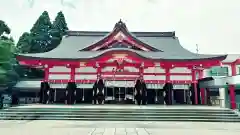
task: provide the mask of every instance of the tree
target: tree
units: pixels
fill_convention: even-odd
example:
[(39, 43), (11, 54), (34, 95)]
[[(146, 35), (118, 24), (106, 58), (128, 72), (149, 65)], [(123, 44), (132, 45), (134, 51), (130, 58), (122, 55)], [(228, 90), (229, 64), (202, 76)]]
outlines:
[(41, 15), (37, 20), (30, 31), (30, 37), (32, 37), (31, 43), (31, 47), (30, 51), (31, 53), (35, 53), (46, 52), (50, 50), (51, 46), (51, 33), (50, 33), (52, 29), (52, 25), (50, 20), (49, 15), (47, 11), (44, 11)]
[(67, 23), (66, 22), (65, 17), (62, 11), (58, 12), (58, 13), (53, 23), (53, 29), (54, 29), (58, 30), (61, 36), (65, 35), (65, 33), (68, 29)]
[(4, 33), (9, 34), (10, 34), (11, 30), (10, 29), (4, 21), (0, 20), (0, 35), (1, 37)]
[(1, 86), (10, 87), (15, 85), (18, 79), (18, 75), (15, 71), (14, 68), (15, 64), (14, 64), (16, 61), (14, 57), (14, 53), (15, 49), (14, 43), (10, 40), (0, 40), (0, 84)]
[(13, 38), (3, 34), (10, 34), (11, 30), (10, 29), (4, 21), (0, 20), (0, 86), (9, 87), (15, 85), (18, 79), (18, 74), (15, 72), (16, 60), (14, 56), (15, 49), (14, 42)]
[(19, 53), (29, 53), (30, 52), (32, 39), (29, 33), (28, 32), (24, 32), (26, 33), (23, 33), (19, 39), (19, 40), (16, 46)]
[(63, 13), (61, 10), (60, 13), (59, 11), (54, 21), (53, 22), (53, 27), (51, 31), (52, 39), (52, 49), (56, 48), (60, 43), (62, 39), (62, 38), (66, 33), (66, 32), (68, 29), (64, 14)]

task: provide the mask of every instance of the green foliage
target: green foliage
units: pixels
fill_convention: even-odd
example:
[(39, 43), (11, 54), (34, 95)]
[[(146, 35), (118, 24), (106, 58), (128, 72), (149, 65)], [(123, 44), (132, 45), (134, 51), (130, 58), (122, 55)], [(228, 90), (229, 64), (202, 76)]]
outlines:
[[(63, 37), (68, 29), (66, 21), (63, 13), (59, 12), (56, 17), (52, 24), (51, 22), (47, 11), (44, 11), (41, 15), (37, 20), (30, 31), (30, 33), (26, 32), (22, 34), (22, 35), (19, 39), (17, 46), (18, 53), (41, 53), (49, 51), (57, 47), (60, 43)], [(45, 73), (41, 70), (28, 67), (24, 66), (18, 66), (16, 70), (21, 78), (34, 78), (43, 77)]]
[(16, 60), (14, 56), (16, 49), (14, 45), (14, 41), (12, 37), (9, 38), (8, 36), (2, 34), (10, 34), (10, 29), (4, 21), (0, 20), (0, 86), (6, 87), (10, 87), (16, 84), (16, 83), (18, 79), (18, 74), (15, 72)]
[(4, 21), (0, 20), (0, 35), (1, 37), (4, 33), (9, 34), (10, 34), (11, 30), (10, 29)]
[(16, 46), (19, 53), (26, 53), (30, 52), (32, 39), (29, 33), (25, 32), (26, 33), (23, 33), (21, 37), (20, 37), (18, 42)]
[(57, 47), (60, 43), (62, 39), (62, 38), (66, 33), (66, 32), (68, 29), (64, 14), (60, 11), (60, 13), (59, 11), (54, 21), (53, 22), (53, 27), (51, 31), (52, 41), (51, 49), (53, 49)]
[(30, 33), (25, 32), (19, 39), (18, 43), (17, 44), (17, 49), (18, 49), (20, 53), (40, 53), (49, 51), (57, 47), (60, 43), (63, 37), (68, 29), (66, 21), (63, 13), (61, 12), (58, 13), (52, 25), (47, 11), (44, 11), (41, 15), (37, 20), (30, 31)]
[(19, 67), (18, 65), (16, 69), (15, 69), (21, 79), (42, 79), (44, 76), (44, 71), (40, 69), (32, 68), (28, 66), (23, 65), (19, 65)]
[(31, 53), (35, 53), (46, 52), (50, 50), (51, 40), (51, 34), (50, 32), (52, 28), (52, 25), (47, 11), (44, 11), (41, 16), (37, 19), (36, 23), (34, 24), (32, 29), (30, 30), (31, 42), (31, 47), (30, 51)]
[(65, 17), (62, 11), (58, 12), (58, 13), (53, 23), (53, 29), (58, 30), (60, 35), (60, 36), (64, 36), (66, 31), (67, 29), (68, 31), (68, 27), (66, 22)]
[(15, 49), (14, 43), (10, 40), (0, 40), (0, 85), (3, 86), (11, 87), (11, 86), (15, 85), (18, 79), (18, 74), (16, 73), (14, 68), (15, 64), (14, 64), (16, 61), (14, 57), (14, 53)]

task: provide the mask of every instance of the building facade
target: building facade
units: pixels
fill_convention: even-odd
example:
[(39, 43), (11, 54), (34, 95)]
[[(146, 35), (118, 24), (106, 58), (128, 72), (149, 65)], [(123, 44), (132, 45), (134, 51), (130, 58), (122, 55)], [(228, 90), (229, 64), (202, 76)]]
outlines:
[[(118, 21), (111, 32), (77, 31), (68, 31), (66, 36), (58, 47), (49, 52), (33, 54), (18, 54), (17, 58), (21, 64), (43, 69), (46, 74), (39, 85), (40, 91), (40, 103), (60, 102), (70, 104), (84, 102), (90, 102), (94, 104), (113, 103), (120, 103), (157, 104), (206, 104), (206, 89), (199, 88), (198, 80), (209, 76), (223, 76), (236, 75), (239, 73), (238, 62), (238, 55), (206, 55), (193, 53), (183, 48), (180, 43), (174, 32), (130, 32), (122, 21)], [(232, 108), (236, 108), (234, 86), (229, 86), (231, 104)]]

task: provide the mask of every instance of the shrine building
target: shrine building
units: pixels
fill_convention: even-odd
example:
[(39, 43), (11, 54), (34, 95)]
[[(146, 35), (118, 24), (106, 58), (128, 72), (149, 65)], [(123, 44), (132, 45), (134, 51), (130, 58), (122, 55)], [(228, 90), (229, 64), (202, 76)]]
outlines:
[[(169, 105), (176, 104), (207, 104), (207, 99), (209, 96), (209, 89), (200, 87), (199, 82), (208, 76), (207, 72), (214, 67), (223, 67), (226, 65), (229, 67), (227, 71), (231, 71), (231, 74), (226, 76), (233, 76), (237, 75), (237, 64), (239, 63), (238, 56), (234, 57), (227, 55), (219, 55), (197, 54), (189, 51), (181, 46), (178, 38), (174, 32), (133, 32), (129, 31), (125, 23), (120, 20), (115, 25), (111, 32), (88, 31), (68, 31), (66, 35), (62, 40), (59, 46), (49, 52), (39, 53), (17, 54), (17, 59), (21, 64), (44, 70), (45, 74), (44, 77), (38, 85), (38, 91), (39, 102), (45, 104), (52, 103), (73, 104), (80, 103), (103, 104), (114, 104), (118, 103), (127, 104), (165, 104)], [(229, 84), (228, 88), (230, 97), (230, 103), (232, 108), (236, 108), (235, 89), (234, 85)]]

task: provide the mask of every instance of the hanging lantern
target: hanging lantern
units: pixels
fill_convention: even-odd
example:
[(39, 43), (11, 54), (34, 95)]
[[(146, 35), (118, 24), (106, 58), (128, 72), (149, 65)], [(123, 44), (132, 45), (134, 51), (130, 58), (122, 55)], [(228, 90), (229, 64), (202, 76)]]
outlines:
[(48, 68), (48, 65), (46, 64), (45, 63), (44, 68)]
[(95, 65), (98, 69), (100, 67), (98, 62), (97, 61)]

